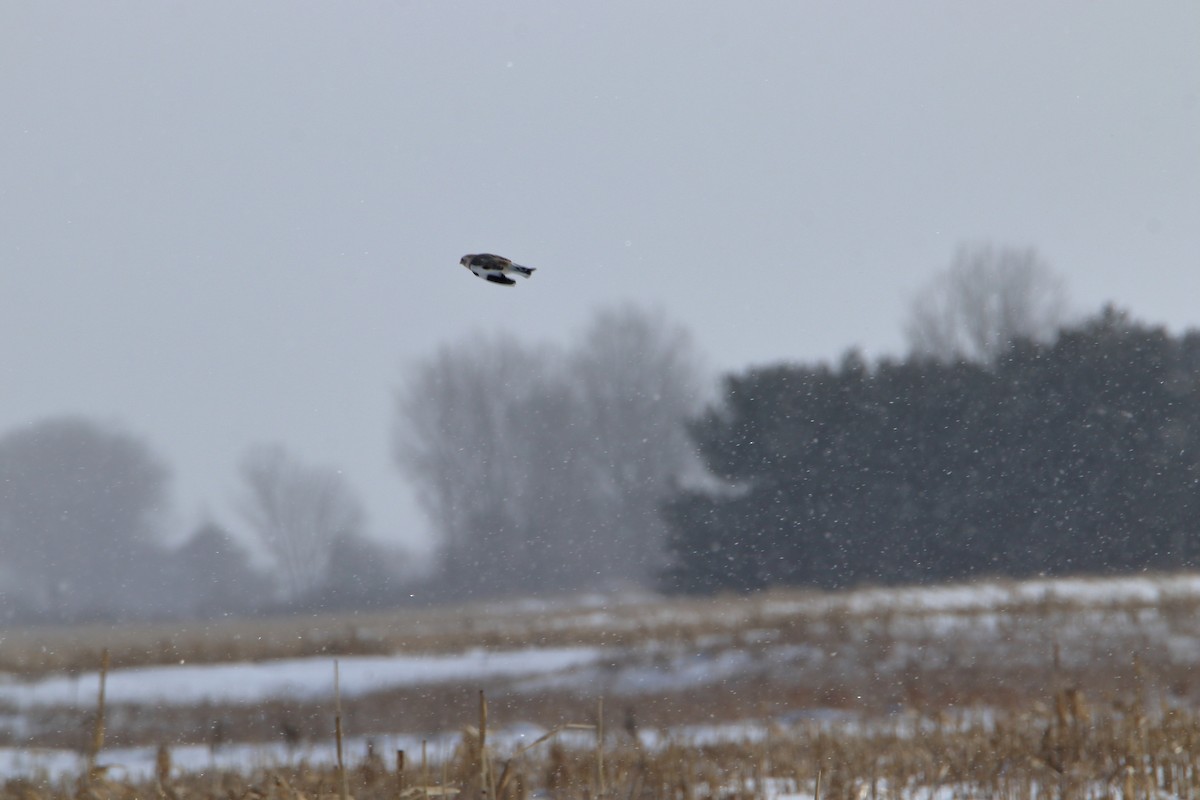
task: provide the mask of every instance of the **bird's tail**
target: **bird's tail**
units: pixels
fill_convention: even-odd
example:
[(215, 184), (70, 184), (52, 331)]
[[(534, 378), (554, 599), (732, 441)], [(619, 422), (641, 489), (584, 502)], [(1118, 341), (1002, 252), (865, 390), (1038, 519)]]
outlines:
[(512, 271), (526, 278), (530, 277), (536, 268), (525, 267), (525, 266), (514, 264), (512, 266)]

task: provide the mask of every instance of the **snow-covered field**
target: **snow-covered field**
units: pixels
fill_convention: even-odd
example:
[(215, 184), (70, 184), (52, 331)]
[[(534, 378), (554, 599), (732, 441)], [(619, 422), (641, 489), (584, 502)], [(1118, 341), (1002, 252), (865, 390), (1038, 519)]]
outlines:
[[(185, 664), (116, 670), (106, 677), (106, 696), (109, 703), (158, 707), (209, 704), (253, 704), (278, 698), (313, 699), (332, 696), (334, 675), (334, 658), (306, 658), (254, 663)], [(351, 656), (337, 659), (342, 696), (354, 696), (397, 687), (454, 682), (482, 682), (499, 677), (538, 675), (556, 675), (595, 661), (601, 652), (595, 647), (541, 648), (493, 652), (477, 648), (455, 654), (437, 655)], [(0, 683), (0, 704), (20, 711), (39, 706), (88, 704), (99, 694), (99, 672), (92, 672), (73, 677), (53, 676), (34, 681)]]
[[(1001, 695), (1045, 700), (1047, 686), (1030, 685), (1030, 676), (1060, 674), (1100, 681), (1109, 672), (1117, 689), (1133, 662), (1165, 702), (1188, 702), (1200, 695), (1189, 679), (1200, 659), (1200, 575), (1179, 575), (1097, 580), (1045, 580), (918, 589), (873, 589), (844, 593), (769, 593), (754, 597), (682, 602), (589, 599), (575, 604), (512, 603), (471, 619), (471, 631), (488, 642), (521, 642), (517, 646), (475, 645), (433, 652), (338, 656), (341, 697), (371, 706), (394, 693), (476, 692), (481, 688), (516, 699), (553, 693), (578, 698), (578, 709), (587, 710), (601, 697), (613, 704), (678, 709), (680, 722), (643, 725), (636, 733), (646, 748), (670, 741), (754, 740), (769, 731), (857, 726), (870, 719), (898, 727), (947, 710), (985, 715)], [(111, 731), (119, 741), (122, 721), (181, 718), (178, 730), (159, 731), (157, 740), (102, 751), (111, 775), (151, 776), (158, 742), (169, 743), (177, 770), (244, 769), (296, 762), (331, 763), (333, 735), (257, 741), (234, 737), (206, 744), (199, 720), (229, 709), (295, 705), (302, 708), (332, 708), (335, 658), (325, 656), (244, 662), (177, 663), (112, 670), (105, 681)], [(98, 671), (28, 677), (0, 676), (0, 777), (73, 774), (81, 768), (81, 756), (70, 748), (42, 746), (64, 724), (85, 731), (100, 688)], [(432, 758), (446, 758), (461, 735), (456, 723), (439, 730), (388, 729), (378, 724), (368, 732), (347, 731), (349, 753), (419, 751), (423, 741)], [(542, 736), (557, 720), (493, 716), (493, 747), (513, 749)], [(719, 712), (683, 713), (706, 702)], [(525, 709), (514, 699), (507, 708)]]

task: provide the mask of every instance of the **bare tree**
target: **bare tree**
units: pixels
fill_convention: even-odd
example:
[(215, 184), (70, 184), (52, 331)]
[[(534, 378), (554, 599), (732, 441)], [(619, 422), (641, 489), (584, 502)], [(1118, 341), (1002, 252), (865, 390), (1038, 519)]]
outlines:
[(521, 582), (527, 570), (524, 509), (533, 481), (522, 447), (528, 443), (528, 424), (537, 422), (534, 402), (559, 356), (553, 352), (481, 336), (458, 346), (444, 346), (430, 359), (414, 366), (396, 396), (397, 421), (394, 442), (395, 461), (416, 489), (417, 499), (440, 536), (444, 577), (443, 592), (478, 590), (489, 594)]
[(57, 417), (17, 429), (0, 438), (0, 556), (32, 611), (61, 618), (139, 613), (152, 606), (152, 599), (143, 595), (147, 585), (138, 573), (155, 561), (159, 522), (166, 506), (167, 468), (144, 442), (128, 433), (79, 417)]
[(393, 605), (399, 601), (406, 574), (406, 560), (403, 552), (361, 536), (345, 536), (338, 539), (333, 545), (323, 587), (314, 599), (316, 606), (326, 610), (344, 608), (363, 609)]
[(259, 445), (248, 450), (240, 466), (245, 491), (241, 505), (242, 513), (259, 539), (276, 560), (282, 570), (286, 594), (289, 599), (297, 599), (317, 589), (323, 580), (334, 543), (341, 537), (359, 534), (363, 525), (364, 514), (360, 503), (339, 471), (331, 468), (305, 465), (279, 445)]
[(988, 244), (961, 247), (949, 268), (935, 277), (913, 302), (905, 331), (912, 353), (945, 362), (961, 359), (991, 363), (1019, 338), (1049, 341), (1066, 322), (1066, 295), (1062, 282), (1032, 248), (999, 247)]
[(667, 321), (664, 315), (629, 306), (603, 310), (596, 315), (570, 359), (571, 381), (577, 392), (589, 441), (585, 448), (599, 496), (610, 500), (603, 512), (605, 534), (598, 537), (602, 551), (594, 555), (609, 574), (648, 585), (663, 565), (666, 532), (658, 510), (675, 480), (699, 469), (694, 449), (683, 422), (698, 412), (705, 398), (702, 385), (703, 368), (689, 331)]
[(269, 575), (260, 572), (252, 566), (249, 551), (228, 530), (211, 520), (205, 520), (179, 548), (170, 560), (166, 579), (172, 581), (172, 587), (179, 600), (179, 614), (207, 618), (228, 614), (248, 614), (270, 603), (273, 590)]
[(572, 588), (609, 588), (620, 582), (644, 581), (653, 573), (664, 543), (656, 508), (669, 483), (693, 462), (682, 424), (700, 401), (697, 359), (686, 332), (641, 309), (625, 308), (599, 313), (578, 346), (565, 352), (475, 337), (415, 366), (397, 395), (396, 462), (416, 488), (420, 501), (442, 541), (443, 570), (461, 591), (559, 591)]

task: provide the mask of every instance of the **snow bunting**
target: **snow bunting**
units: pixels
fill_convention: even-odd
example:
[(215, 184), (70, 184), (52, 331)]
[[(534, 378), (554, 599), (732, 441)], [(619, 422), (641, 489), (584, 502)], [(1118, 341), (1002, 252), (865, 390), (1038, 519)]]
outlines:
[(477, 276), (493, 283), (510, 286), (516, 283), (508, 274), (516, 274), (528, 278), (536, 269), (513, 263), (510, 259), (495, 255), (485, 253), (483, 254), (470, 254), (462, 257), (460, 264), (467, 268)]

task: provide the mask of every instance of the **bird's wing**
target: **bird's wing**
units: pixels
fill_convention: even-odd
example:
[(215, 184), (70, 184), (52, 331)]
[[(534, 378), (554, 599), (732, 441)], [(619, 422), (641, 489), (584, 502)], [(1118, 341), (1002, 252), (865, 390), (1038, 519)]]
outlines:
[(488, 270), (502, 270), (512, 266), (512, 260), (492, 254), (484, 253), (475, 256), (472, 262), (475, 265)]
[(501, 274), (495, 273), (491, 274), (484, 276), (487, 281), (502, 285), (515, 285), (516, 281)]

